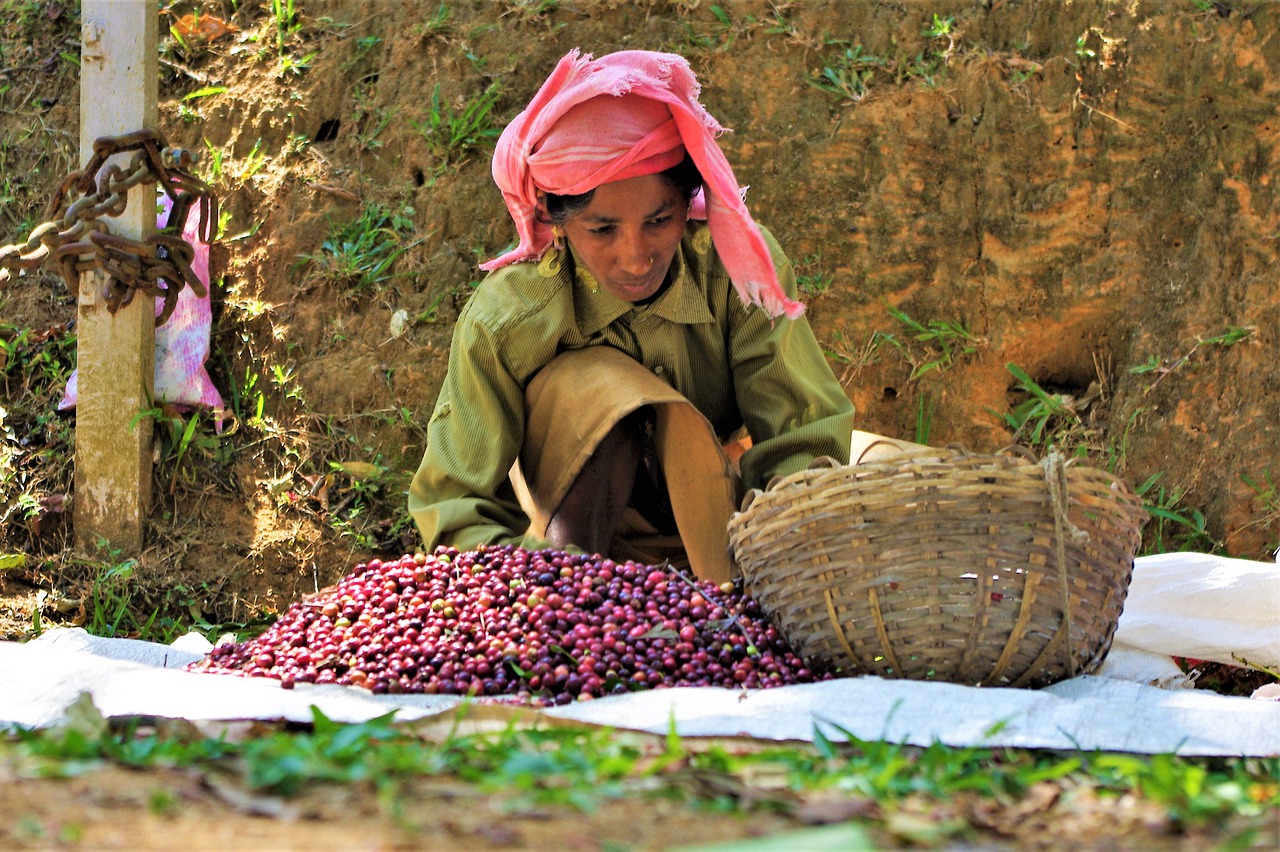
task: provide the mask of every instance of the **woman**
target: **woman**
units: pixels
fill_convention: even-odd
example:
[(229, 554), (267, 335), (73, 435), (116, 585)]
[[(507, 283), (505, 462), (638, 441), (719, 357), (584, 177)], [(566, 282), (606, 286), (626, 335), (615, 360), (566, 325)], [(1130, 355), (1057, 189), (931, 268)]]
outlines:
[[(770, 234), (754, 223), (715, 136), (724, 130), (698, 102), (698, 83), (683, 57), (644, 51), (624, 51), (595, 59), (572, 51), (562, 59), (529, 105), (505, 130), (494, 152), (493, 173), (520, 236), (516, 248), (481, 266), (490, 272), (458, 318), (445, 382), (428, 428), (428, 446), (410, 489), (409, 506), (427, 548), (511, 542), (658, 561), (662, 536), (675, 534), (699, 577), (728, 579), (726, 524), (744, 488), (761, 487), (773, 476), (796, 472), (821, 455), (847, 462), (853, 410), (795, 301), (795, 272)], [(750, 439), (738, 463), (721, 446), (743, 430)]]

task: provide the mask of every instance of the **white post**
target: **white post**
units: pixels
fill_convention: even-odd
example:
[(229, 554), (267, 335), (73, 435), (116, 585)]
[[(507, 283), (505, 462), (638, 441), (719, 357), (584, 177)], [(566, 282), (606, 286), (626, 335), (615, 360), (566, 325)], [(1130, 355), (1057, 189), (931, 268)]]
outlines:
[[(102, 298), (105, 276), (96, 269), (80, 276), (77, 321), (78, 342), (74, 514), (76, 547), (83, 553), (92, 553), (101, 540), (127, 555), (137, 555), (142, 548), (144, 524), (151, 502), (153, 421), (146, 417), (133, 424), (140, 412), (150, 408), (154, 374), (154, 298), (140, 294), (113, 315)], [(99, 137), (121, 135), (156, 125), (158, 88), (157, 61), (158, 8), (154, 0), (81, 0), (82, 37), (80, 128), (81, 164), (93, 156), (92, 142)], [(130, 190), (126, 210), (121, 216), (102, 220), (118, 236), (139, 239), (155, 230), (156, 204), (154, 184), (145, 183)], [(128, 155), (122, 155), (119, 165), (126, 169)]]

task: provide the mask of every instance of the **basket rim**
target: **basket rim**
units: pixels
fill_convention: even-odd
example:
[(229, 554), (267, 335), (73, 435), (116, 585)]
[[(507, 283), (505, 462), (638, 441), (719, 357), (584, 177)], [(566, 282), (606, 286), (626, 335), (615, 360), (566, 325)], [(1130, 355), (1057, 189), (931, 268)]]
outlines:
[[(968, 478), (979, 477), (987, 469), (1026, 475), (1038, 469), (1041, 482), (1048, 477), (1051, 469), (1064, 473), (1069, 479), (1102, 481), (1125, 503), (1137, 502), (1137, 495), (1132, 483), (1117, 474), (1083, 462), (1077, 457), (1067, 458), (1053, 450), (1038, 459), (1026, 448), (1016, 445), (991, 453), (975, 453), (956, 444), (938, 448), (910, 448), (867, 462), (844, 464), (829, 456), (816, 458), (808, 467), (790, 474), (775, 476), (764, 487), (747, 490), (729, 521), (731, 529), (761, 499), (795, 501), (797, 489), (809, 486), (816, 480), (849, 477), (847, 487), (865, 489), (884, 481), (907, 481), (908, 473), (915, 480), (935, 488), (962, 471)], [(926, 470), (922, 465), (932, 460), (940, 466)]]

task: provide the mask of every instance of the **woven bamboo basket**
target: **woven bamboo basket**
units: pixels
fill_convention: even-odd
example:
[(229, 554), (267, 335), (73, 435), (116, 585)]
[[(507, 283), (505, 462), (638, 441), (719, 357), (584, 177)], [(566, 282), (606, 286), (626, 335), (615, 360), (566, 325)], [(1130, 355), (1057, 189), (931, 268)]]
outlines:
[(822, 670), (990, 686), (1039, 687), (1096, 670), (1108, 652), (1128, 589), (1144, 510), (1129, 486), (1104, 471), (1068, 463), (1054, 453), (1040, 461), (1021, 453), (973, 454), (954, 448), (921, 448), (856, 465), (820, 464), (749, 493), (729, 526), (731, 551), (747, 586), (806, 664)]

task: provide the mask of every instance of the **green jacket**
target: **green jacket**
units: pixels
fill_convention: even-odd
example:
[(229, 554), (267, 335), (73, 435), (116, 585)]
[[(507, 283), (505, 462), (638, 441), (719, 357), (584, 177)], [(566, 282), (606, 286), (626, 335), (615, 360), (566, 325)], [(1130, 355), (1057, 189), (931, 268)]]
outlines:
[[(744, 488), (763, 487), (772, 477), (801, 471), (817, 456), (831, 456), (846, 464), (855, 411), (827, 362), (806, 319), (773, 321), (759, 308), (743, 306), (716, 253), (704, 222), (691, 221), (671, 268), (672, 283), (654, 302), (639, 308), (600, 289), (585, 268), (576, 268), (570, 252), (548, 251), (539, 263), (517, 263), (492, 272), (478, 287), (458, 318), (450, 351), (448, 371), (428, 428), (426, 452), (410, 486), (408, 506), (428, 551), (441, 544), (469, 550), (482, 543), (523, 543), (528, 523), (507, 477), (524, 439), (524, 391), (532, 376), (562, 351), (602, 345), (619, 349), (670, 383), (703, 413), (724, 440), (744, 425), (754, 444), (740, 459)], [(769, 231), (764, 231), (783, 287), (793, 299), (797, 291), (794, 270)]]

